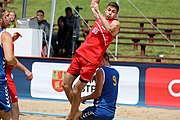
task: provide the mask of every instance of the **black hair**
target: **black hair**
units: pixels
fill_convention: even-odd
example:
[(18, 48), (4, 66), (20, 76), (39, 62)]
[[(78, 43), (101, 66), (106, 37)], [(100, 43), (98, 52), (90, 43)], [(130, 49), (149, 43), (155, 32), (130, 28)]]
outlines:
[(118, 13), (119, 9), (119, 5), (115, 2), (110, 2), (107, 6), (107, 7), (110, 6), (115, 7), (117, 10)]
[(72, 8), (70, 7), (66, 7), (65, 10), (65, 12), (69, 12), (68, 11), (72, 12)]
[(44, 16), (44, 11), (43, 10), (39, 10), (35, 13), (43, 13)]
[(64, 16), (60, 16), (57, 21), (58, 26), (59, 26), (59, 22), (61, 21), (65, 24), (63, 25), (66, 25), (66, 20)]
[(109, 55), (105, 52), (103, 56), (104, 59), (109, 62)]
[(59, 23), (60, 20), (64, 22), (66, 22), (66, 20), (64, 16), (60, 16), (57, 21)]

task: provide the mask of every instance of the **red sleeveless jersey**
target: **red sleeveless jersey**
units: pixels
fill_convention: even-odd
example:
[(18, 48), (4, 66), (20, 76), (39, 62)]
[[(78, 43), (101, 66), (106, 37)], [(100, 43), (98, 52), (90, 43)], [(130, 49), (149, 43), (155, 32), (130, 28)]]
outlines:
[[(94, 24), (92, 28), (89, 33), (84, 42), (76, 51), (77, 53), (83, 57), (83, 58), (92, 63), (99, 64), (101, 62), (103, 55), (106, 51), (106, 50), (115, 37), (116, 36), (112, 36), (111, 33), (106, 30), (103, 26), (100, 19), (97, 19)], [(109, 24), (110, 23), (114, 20), (108, 20)]]

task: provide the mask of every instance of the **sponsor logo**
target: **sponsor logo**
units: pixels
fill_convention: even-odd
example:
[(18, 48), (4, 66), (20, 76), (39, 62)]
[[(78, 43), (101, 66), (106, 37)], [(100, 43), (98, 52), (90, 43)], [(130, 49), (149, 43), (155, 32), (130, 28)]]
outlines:
[(64, 91), (63, 90), (62, 85), (64, 77), (65, 77), (66, 71), (57, 70), (53, 70), (52, 73), (52, 87), (53, 87), (55, 91), (60, 92)]
[(160, 68), (148, 68), (146, 72), (145, 92), (145, 101), (147, 105), (152, 106), (161, 106), (176, 107), (180, 107), (180, 69), (161, 68)]
[(93, 84), (92, 82), (91, 84), (87, 84), (82, 91), (83, 92), (91, 93), (95, 91), (95, 83)]
[[(180, 80), (173, 80), (169, 83), (168, 88), (168, 90), (170, 94), (174, 97), (180, 97), (180, 91), (175, 92), (177, 91), (176, 90), (178, 86), (178, 83), (180, 86)], [(176, 84), (177, 84), (177, 85), (176, 86)], [(173, 86), (174, 86), (174, 87), (173, 88)]]
[(99, 30), (99, 29), (95, 27), (92, 31), (94, 34), (97, 34)]

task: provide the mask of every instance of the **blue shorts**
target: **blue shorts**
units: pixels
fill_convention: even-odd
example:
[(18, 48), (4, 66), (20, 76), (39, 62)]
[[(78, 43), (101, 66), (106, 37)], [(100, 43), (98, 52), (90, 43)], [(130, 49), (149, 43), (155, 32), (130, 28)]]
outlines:
[(7, 84), (7, 81), (3, 79), (0, 79), (0, 110), (5, 110), (5, 112), (7, 112), (11, 110), (12, 108), (12, 104), (10, 99), (10, 95)]
[(81, 120), (111, 120), (115, 117), (104, 116), (103, 117), (101, 116), (95, 116), (96, 108), (95, 106), (90, 106), (92, 107), (87, 107), (86, 109), (82, 111), (82, 115), (80, 119)]

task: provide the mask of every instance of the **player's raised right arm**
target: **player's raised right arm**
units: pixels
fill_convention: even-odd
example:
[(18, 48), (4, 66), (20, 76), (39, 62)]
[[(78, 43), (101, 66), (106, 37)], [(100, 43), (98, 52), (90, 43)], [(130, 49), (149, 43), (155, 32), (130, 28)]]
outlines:
[(94, 15), (95, 18), (99, 18), (96, 11), (95, 10), (93, 6), (95, 5), (93, 4), (99, 4), (100, 0), (92, 0), (90, 7), (91, 10)]

